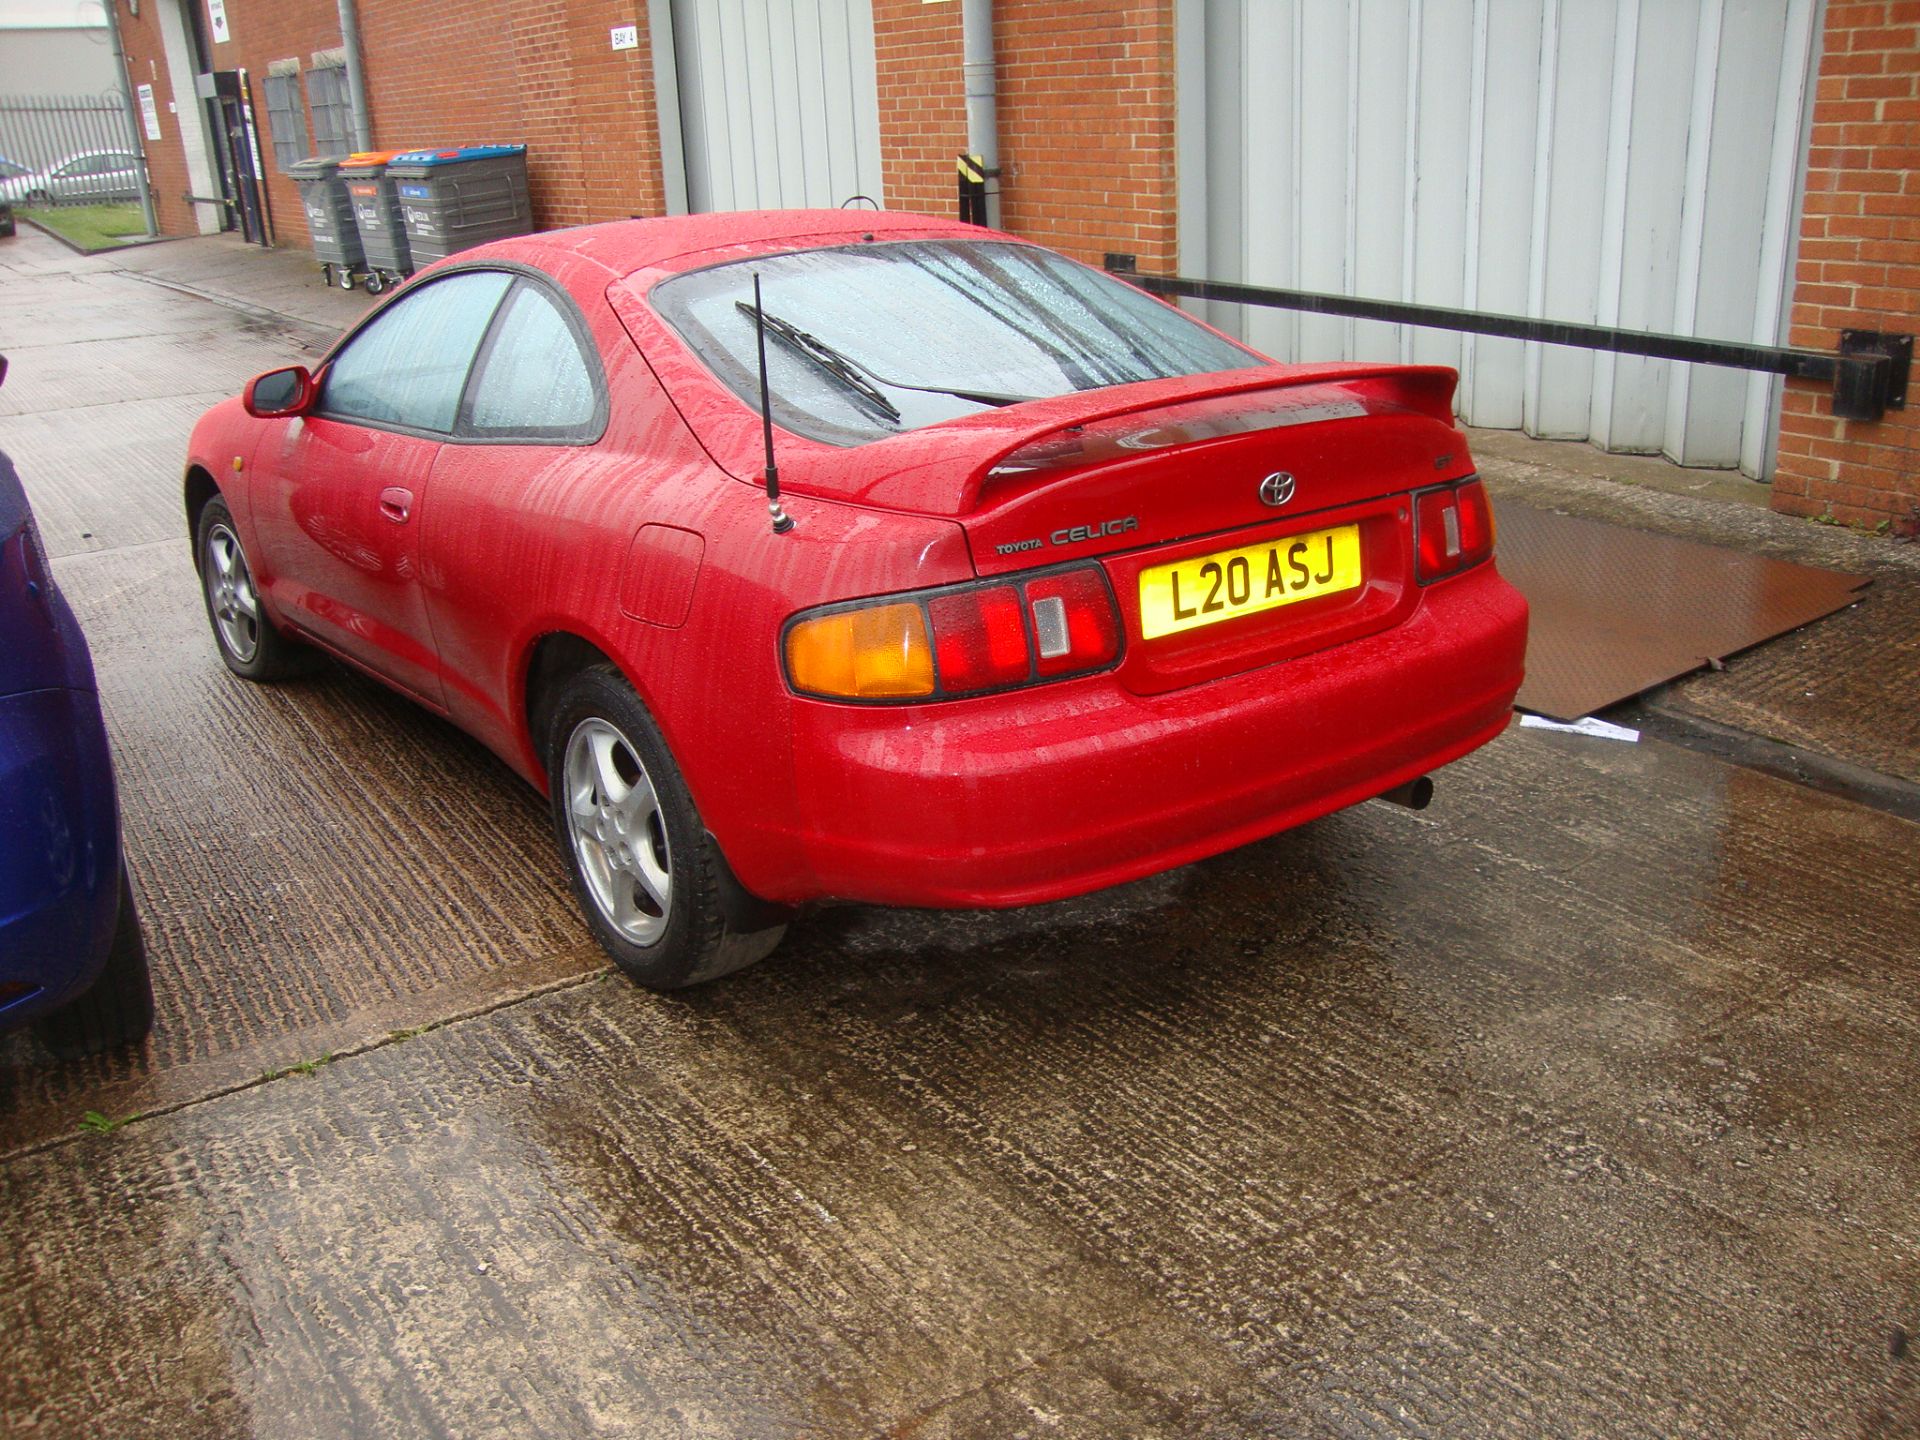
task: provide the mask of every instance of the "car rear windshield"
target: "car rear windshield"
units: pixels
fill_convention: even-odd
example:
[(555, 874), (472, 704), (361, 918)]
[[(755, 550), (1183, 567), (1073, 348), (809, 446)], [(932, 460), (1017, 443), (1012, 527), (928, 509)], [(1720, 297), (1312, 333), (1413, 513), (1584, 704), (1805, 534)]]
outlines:
[(754, 277), (759, 276), (766, 327), (766, 357), (773, 417), (784, 429), (829, 443), (852, 445), (1008, 403), (1145, 380), (1212, 372), (1262, 363), (1257, 356), (1132, 287), (1041, 248), (1005, 242), (914, 241), (820, 249), (722, 265), (662, 281), (649, 298), (720, 380), (757, 411), (759, 405)]

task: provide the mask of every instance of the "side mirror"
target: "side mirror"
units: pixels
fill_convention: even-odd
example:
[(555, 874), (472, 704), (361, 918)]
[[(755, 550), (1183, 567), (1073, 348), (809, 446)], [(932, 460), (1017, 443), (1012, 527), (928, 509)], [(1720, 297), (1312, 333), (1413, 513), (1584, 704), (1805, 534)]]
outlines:
[(315, 383), (309, 371), (304, 366), (293, 366), (261, 375), (248, 382), (242, 397), (245, 410), (255, 418), (279, 418), (304, 414), (316, 397)]

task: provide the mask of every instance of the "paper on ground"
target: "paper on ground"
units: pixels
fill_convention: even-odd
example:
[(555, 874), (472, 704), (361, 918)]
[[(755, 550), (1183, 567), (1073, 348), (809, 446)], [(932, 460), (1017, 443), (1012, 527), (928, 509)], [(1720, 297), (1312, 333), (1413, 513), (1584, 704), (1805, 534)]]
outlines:
[(1522, 727), (1581, 734), (1601, 738), (1637, 743), (1641, 732), (1588, 716), (1572, 723), (1557, 722), (1532, 714), (1522, 714), (1520, 721)]

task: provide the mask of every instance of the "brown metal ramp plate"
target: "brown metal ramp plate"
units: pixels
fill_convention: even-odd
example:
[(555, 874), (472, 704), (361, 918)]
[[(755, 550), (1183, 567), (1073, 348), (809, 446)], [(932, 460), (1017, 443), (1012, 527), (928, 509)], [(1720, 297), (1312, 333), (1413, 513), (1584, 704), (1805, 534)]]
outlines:
[(1497, 503), (1499, 569), (1531, 603), (1531, 623), (1526, 677), (1515, 706), (1563, 721), (1585, 716), (1844, 607), (1870, 582), (1867, 577), (1819, 569), (1502, 501)]

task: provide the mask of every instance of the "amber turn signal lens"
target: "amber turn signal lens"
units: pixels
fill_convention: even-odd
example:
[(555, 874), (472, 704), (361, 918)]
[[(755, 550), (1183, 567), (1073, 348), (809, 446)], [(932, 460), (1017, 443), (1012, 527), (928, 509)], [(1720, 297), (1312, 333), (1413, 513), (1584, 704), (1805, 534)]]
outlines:
[(799, 622), (789, 630), (786, 642), (787, 669), (795, 688), (805, 693), (853, 699), (894, 699), (933, 695), (935, 688), (933, 655), (921, 606), (915, 603), (895, 603), (816, 616)]

